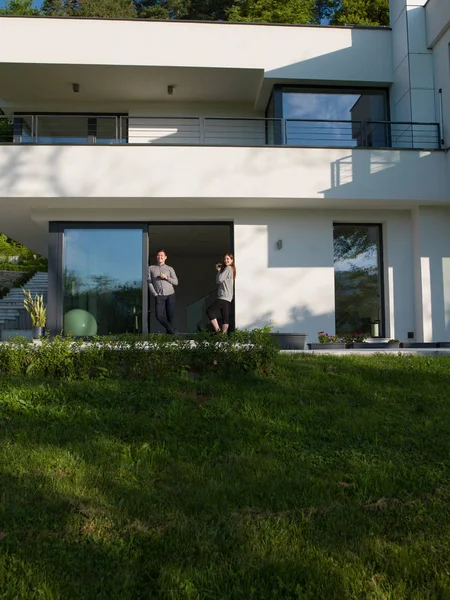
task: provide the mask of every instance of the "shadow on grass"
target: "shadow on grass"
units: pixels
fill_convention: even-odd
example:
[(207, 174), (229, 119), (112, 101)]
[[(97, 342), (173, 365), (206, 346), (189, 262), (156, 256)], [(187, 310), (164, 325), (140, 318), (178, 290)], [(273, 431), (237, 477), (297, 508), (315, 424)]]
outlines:
[[(405, 373), (397, 363), (327, 360), (284, 359), (275, 377), (260, 379), (133, 382), (107, 381), (65, 383), (4, 380), (1, 410), (3, 467), (0, 584), (13, 598), (47, 597), (52, 598), (372, 598), (383, 593), (399, 598), (436, 598), (449, 590), (445, 573), (449, 536), (448, 436), (449, 410), (446, 398), (447, 364), (430, 367), (437, 371), (428, 375), (421, 366)], [(417, 410), (404, 390), (407, 382), (425, 408)]]

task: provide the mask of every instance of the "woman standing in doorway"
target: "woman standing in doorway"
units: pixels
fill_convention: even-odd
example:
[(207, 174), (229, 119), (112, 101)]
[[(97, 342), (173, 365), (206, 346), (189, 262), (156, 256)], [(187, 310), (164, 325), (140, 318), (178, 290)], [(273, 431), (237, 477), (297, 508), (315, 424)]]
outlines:
[[(216, 333), (227, 333), (229, 326), (229, 320), (230, 308), (233, 296), (234, 281), (236, 277), (236, 269), (233, 255), (228, 253), (223, 256), (223, 262), (216, 265), (217, 274), (216, 277), (216, 283), (218, 284), (217, 299), (207, 309), (207, 314)], [(220, 316), (222, 320), (222, 331), (217, 321)]]

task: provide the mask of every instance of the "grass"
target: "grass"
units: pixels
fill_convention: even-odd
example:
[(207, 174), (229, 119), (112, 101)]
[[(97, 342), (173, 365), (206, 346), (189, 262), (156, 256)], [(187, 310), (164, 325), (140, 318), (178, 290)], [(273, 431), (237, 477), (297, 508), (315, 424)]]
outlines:
[(166, 378), (145, 382), (110, 380), (69, 382), (15, 378), (0, 378), (0, 599), (20, 599), (276, 599), (441, 599), (450, 599), (450, 359), (380, 356), (374, 357), (282, 356), (273, 377), (240, 379), (202, 378)]

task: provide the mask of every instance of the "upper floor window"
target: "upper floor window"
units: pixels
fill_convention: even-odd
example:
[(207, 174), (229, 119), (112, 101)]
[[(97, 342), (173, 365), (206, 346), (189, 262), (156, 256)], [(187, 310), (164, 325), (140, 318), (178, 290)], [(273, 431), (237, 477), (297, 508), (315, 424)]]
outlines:
[(284, 135), (288, 145), (310, 146), (381, 147), (389, 147), (388, 131), (386, 124), (388, 114), (386, 89), (372, 89), (297, 87), (284, 87), (280, 88), (281, 98), (274, 103), (276, 116), (286, 119)]

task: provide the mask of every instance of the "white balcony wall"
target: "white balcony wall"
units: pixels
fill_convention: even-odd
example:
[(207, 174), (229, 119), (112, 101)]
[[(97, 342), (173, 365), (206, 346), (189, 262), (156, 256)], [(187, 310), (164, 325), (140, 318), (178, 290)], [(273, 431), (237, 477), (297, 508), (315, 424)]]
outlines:
[(29, 146), (11, 145), (0, 147), (0, 208), (6, 199), (17, 197), (32, 198), (138, 198), (144, 205), (153, 199), (176, 198), (182, 207), (188, 199), (201, 199), (203, 205), (215, 206), (224, 198), (249, 206), (290, 206), (339, 205), (343, 207), (374, 203), (379, 206), (384, 201), (394, 208), (405, 202), (448, 202), (448, 176), (446, 172), (446, 154), (439, 152), (419, 151), (269, 147), (259, 148), (240, 147), (124, 146)]

